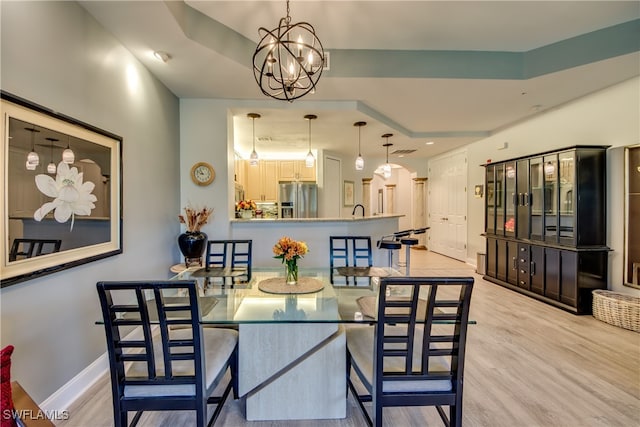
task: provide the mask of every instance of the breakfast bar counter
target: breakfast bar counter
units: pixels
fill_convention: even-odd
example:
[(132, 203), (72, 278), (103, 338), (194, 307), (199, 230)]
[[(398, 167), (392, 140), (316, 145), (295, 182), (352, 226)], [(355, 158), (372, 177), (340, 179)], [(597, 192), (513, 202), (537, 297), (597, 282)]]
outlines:
[(372, 244), (374, 248), (374, 265), (383, 266), (387, 264), (387, 251), (375, 249), (376, 242), (382, 237), (398, 231), (398, 221), (402, 214), (388, 214), (362, 217), (324, 218), (248, 219), (232, 219), (230, 223), (231, 239), (253, 239), (253, 265), (260, 267), (274, 267), (281, 264), (280, 260), (273, 258), (272, 248), (281, 237), (287, 236), (293, 239), (305, 241), (309, 248), (309, 252), (300, 263), (307, 268), (329, 267), (329, 236), (371, 236)]

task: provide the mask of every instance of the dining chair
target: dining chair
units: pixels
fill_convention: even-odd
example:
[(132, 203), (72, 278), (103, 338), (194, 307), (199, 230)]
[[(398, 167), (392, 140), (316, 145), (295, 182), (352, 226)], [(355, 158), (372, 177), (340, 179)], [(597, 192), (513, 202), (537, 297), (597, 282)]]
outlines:
[[(368, 425), (378, 427), (383, 425), (383, 407), (435, 406), (446, 426), (461, 426), (462, 420), (463, 374), (470, 301), (474, 279), (470, 277), (453, 278), (439, 277), (395, 277), (381, 278), (378, 300), (377, 318), (374, 325), (347, 329), (347, 372), (348, 386), (357, 401)], [(355, 373), (366, 391), (359, 395), (352, 379), (352, 368)], [(364, 402), (372, 402), (371, 416), (366, 409)], [(449, 406), (449, 415), (444, 411), (442, 406)]]
[(13, 240), (9, 256), (9, 261), (15, 261), (24, 258), (31, 258), (35, 256), (46, 255), (46, 254), (55, 253), (60, 251), (62, 241), (59, 239), (39, 239), (19, 238)]
[(355, 285), (364, 281), (368, 284), (371, 278), (366, 273), (373, 265), (371, 238), (368, 236), (330, 236), (330, 282), (334, 285), (334, 275), (344, 276), (346, 284), (349, 285), (349, 277), (352, 277)]
[[(128, 426), (128, 412), (135, 411), (130, 426), (135, 426), (144, 411), (195, 410), (197, 427), (211, 426), (217, 418), (229, 393), (233, 388), (234, 398), (238, 398), (237, 357), (238, 332), (220, 328), (202, 328), (196, 281), (178, 281), (154, 281), (98, 282), (97, 287), (105, 328), (110, 369), (113, 400), (114, 422), (116, 427)], [(220, 396), (212, 396), (213, 392), (229, 371), (230, 379)], [(218, 404), (207, 424), (207, 404)]]
[(217, 270), (222, 278), (231, 278), (231, 283), (244, 282), (249, 282), (252, 276), (252, 240), (209, 240), (206, 247), (205, 268), (206, 273)]

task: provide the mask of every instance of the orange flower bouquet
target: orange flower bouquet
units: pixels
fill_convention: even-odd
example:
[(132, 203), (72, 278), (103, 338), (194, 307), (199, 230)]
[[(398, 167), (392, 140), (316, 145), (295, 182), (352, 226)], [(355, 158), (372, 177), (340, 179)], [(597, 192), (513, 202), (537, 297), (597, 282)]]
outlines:
[(274, 258), (280, 258), (286, 269), (286, 284), (296, 284), (298, 279), (298, 269), (297, 260), (303, 257), (308, 252), (308, 248), (305, 242), (301, 241), (296, 241), (286, 236), (281, 238), (280, 238), (273, 248)]

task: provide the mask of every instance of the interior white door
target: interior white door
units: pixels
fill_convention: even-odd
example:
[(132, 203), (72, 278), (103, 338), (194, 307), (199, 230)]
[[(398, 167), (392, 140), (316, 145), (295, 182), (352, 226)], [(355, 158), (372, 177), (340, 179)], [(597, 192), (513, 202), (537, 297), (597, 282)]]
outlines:
[(341, 217), (341, 191), (342, 187), (341, 182), (341, 160), (336, 158), (324, 156), (324, 169), (323, 173), (324, 177), (323, 190), (323, 194), (321, 210), (324, 214), (320, 216), (327, 218), (337, 218)]
[(467, 214), (466, 193), (467, 171), (466, 151), (461, 151), (431, 161), (430, 165), (429, 182), (431, 183), (429, 192), (430, 224), (430, 250), (465, 262), (467, 256), (466, 252), (467, 244)]

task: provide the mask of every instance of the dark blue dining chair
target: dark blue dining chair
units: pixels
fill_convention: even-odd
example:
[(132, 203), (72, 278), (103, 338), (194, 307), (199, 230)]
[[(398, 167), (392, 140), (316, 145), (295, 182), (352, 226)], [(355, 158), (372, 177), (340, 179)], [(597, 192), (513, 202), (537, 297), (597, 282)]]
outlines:
[[(446, 426), (462, 426), (463, 375), (470, 302), (474, 279), (470, 277), (453, 278), (397, 277), (381, 278), (378, 300), (377, 318), (374, 326), (347, 328), (347, 375), (349, 388), (356, 399), (369, 426), (382, 427), (383, 407), (435, 406)], [(352, 379), (352, 368), (366, 391), (360, 394)], [(364, 402), (372, 402), (371, 416), (366, 409)], [(448, 416), (442, 406), (449, 406)]]
[(330, 236), (330, 282), (334, 285), (334, 275), (344, 276), (346, 284), (350, 282), (349, 278), (352, 277), (355, 285), (359, 285), (359, 280), (363, 283), (369, 284), (370, 280), (366, 270), (371, 268), (373, 265), (371, 242), (370, 236)]
[(205, 272), (217, 271), (224, 278), (232, 278), (232, 283), (243, 282), (250, 282), (252, 275), (252, 240), (209, 240), (206, 247), (205, 268)]
[[(238, 333), (233, 330), (218, 328), (202, 328), (196, 281), (133, 281), (129, 282), (97, 282), (97, 288), (103, 316), (110, 367), (113, 402), (114, 422), (116, 427), (128, 426), (128, 412), (135, 412), (130, 425), (135, 427), (144, 411), (196, 410), (196, 427), (210, 426), (215, 422), (231, 389), (237, 399), (237, 353)], [(231, 378), (220, 396), (211, 396), (214, 390), (226, 375), (229, 369)], [(207, 404), (218, 404), (207, 424)]]

